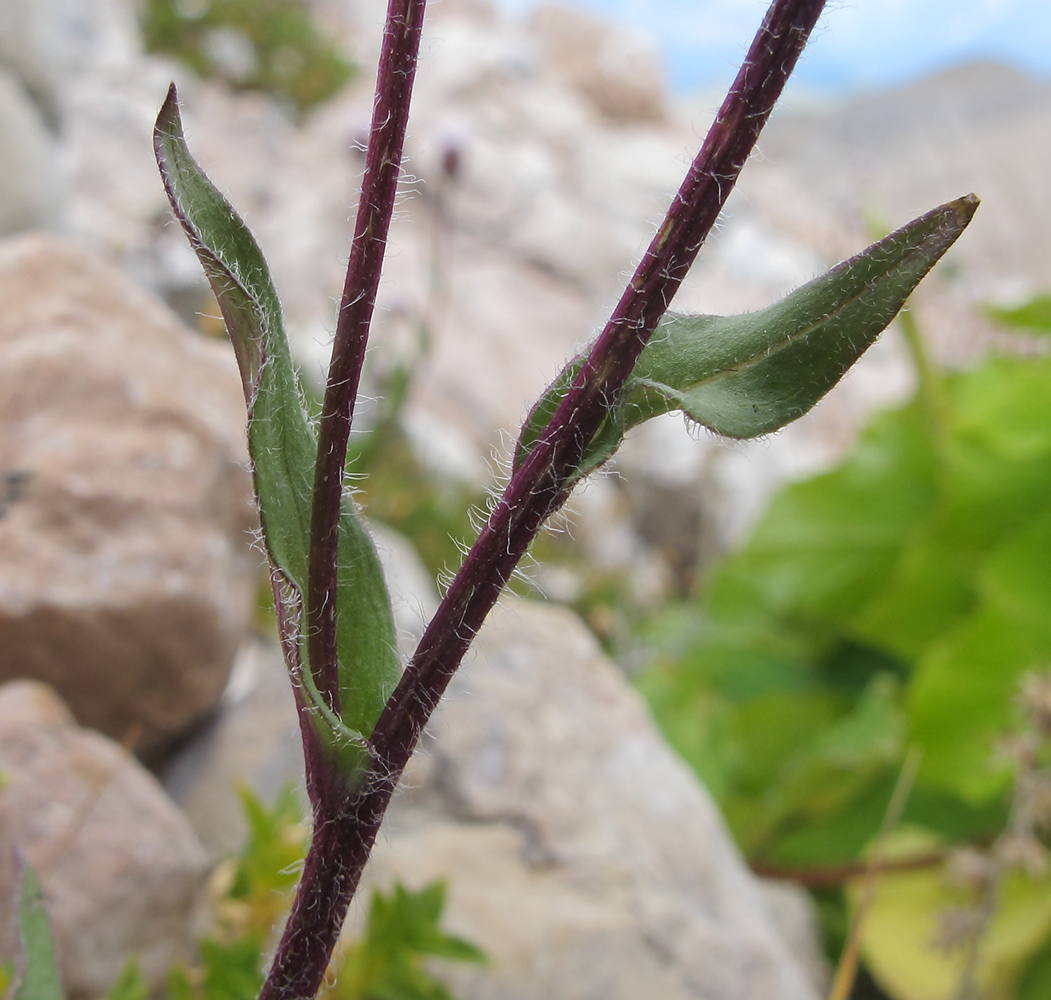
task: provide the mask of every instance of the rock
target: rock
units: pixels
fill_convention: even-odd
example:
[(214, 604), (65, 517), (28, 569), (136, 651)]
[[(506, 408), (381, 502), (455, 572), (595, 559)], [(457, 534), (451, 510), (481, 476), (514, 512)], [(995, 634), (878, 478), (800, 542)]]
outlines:
[(18, 681), (0, 687), (0, 770), (5, 778), (0, 803), (0, 957), (14, 956), (14, 848), (22, 852), (40, 875), (55, 938), (65, 993), (74, 1000), (105, 996), (128, 956), (135, 955), (149, 985), (160, 988), (173, 961), (185, 955), (190, 945), (191, 914), (206, 872), (206, 855), (188, 824), (155, 781), (124, 749), (100, 735), (77, 727), (69, 712), (50, 688), (36, 682)]
[(26, 229), (51, 225), (57, 221), (59, 204), (59, 182), (55, 163), (56, 153), (54, 140), (36, 107), (17, 80), (0, 66), (0, 235), (12, 234)]
[(580, 9), (554, 4), (543, 4), (535, 9), (529, 19), (529, 27), (539, 40), (548, 72), (583, 94), (604, 117), (619, 123), (659, 121), (665, 117), (663, 72), (656, 44), (650, 38)]
[(814, 998), (817, 992), (776, 931), (757, 881), (748, 873), (708, 795), (659, 736), (641, 703), (577, 618), (564, 609), (508, 598), (493, 613), (432, 722), (426, 744), (407, 773), (369, 865), (368, 884), (386, 886), (397, 877), (414, 887), (438, 877), (449, 881), (448, 927), (478, 943), (493, 959), (489, 967), (458, 968), (447, 973), (454, 993), (463, 1000), (648, 996), (734, 1000), (756, 997)]
[(250, 551), (248, 534), (254, 522), (244, 446), (243, 399), (230, 347), (198, 338), (118, 272), (73, 243), (35, 234), (0, 245), (0, 473), (3, 485), (0, 524), (0, 679), (31, 677), (54, 684), (79, 721), (118, 739), (137, 738), (136, 750), (148, 758), (156, 754), (216, 706), (251, 613), (259, 554)]
[(17, 75), (54, 125), (64, 117), (66, 97), (86, 75), (120, 72), (142, 53), (134, 4), (126, 0), (6, 0), (0, 7), (0, 61)]
[(814, 898), (803, 886), (789, 881), (764, 878), (759, 880), (759, 885), (772, 921), (796, 958), (800, 960), (812, 982), (816, 984), (820, 996), (827, 996), (831, 985), (832, 973), (829, 960), (821, 946), (820, 916)]
[(161, 774), (164, 788), (187, 818), (206, 849), (216, 858), (236, 854), (243, 845), (247, 829), (238, 789), (247, 788), (268, 804), (289, 784), (300, 792), (305, 815), (309, 811), (305, 793), (302, 745), (292, 686), (278, 644), (255, 640), (242, 645), (218, 710), (181, 748)]

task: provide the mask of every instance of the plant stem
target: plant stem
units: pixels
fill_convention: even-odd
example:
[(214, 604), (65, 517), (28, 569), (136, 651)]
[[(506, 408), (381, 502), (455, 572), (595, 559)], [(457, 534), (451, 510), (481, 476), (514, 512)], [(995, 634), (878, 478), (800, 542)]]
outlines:
[(345, 461), (353, 414), (397, 188), (425, 8), (425, 0), (390, 0), (379, 66), (372, 121), (351, 252), (338, 317), (327, 384), (318, 431), (318, 455), (315, 471), (307, 600), (308, 658), (319, 690), (338, 715), (339, 705), (336, 652), (336, 566)]
[[(393, 790), (429, 718), (474, 637), (517, 564), (544, 523), (570, 496), (573, 470), (606, 414), (608, 400), (616, 396), (713, 226), (824, 5), (824, 0), (774, 0), (728, 95), (663, 222), (612, 315), (543, 435), (512, 477), (440, 605), (372, 735), (373, 764), (359, 792), (346, 804), (322, 795), (315, 809), (315, 832), (293, 908), (262, 994), (263, 1000), (311, 1000), (323, 980), (328, 959)], [(335, 533), (352, 399), (345, 380), (356, 380), (374, 293), (358, 292), (349, 272), (342, 315), (353, 310), (354, 322), (346, 320), (347, 337), (337, 337), (322, 421), (312, 543), (310, 609), (312, 663), (333, 663)], [(379, 259), (373, 259), (359, 274), (378, 279)], [(399, 16), (408, 0), (392, 0), (389, 17)], [(408, 90), (402, 90), (405, 107), (390, 110), (390, 117), (407, 112)], [(380, 88), (392, 65), (381, 63)], [(359, 231), (367, 242), (370, 233), (359, 218)], [(324, 551), (332, 565), (315, 566)], [(386, 234), (387, 219), (375, 223)]]
[(733, 85), (664, 220), (613, 313), (543, 435), (511, 479), (424, 634), (412, 660), (378, 722), (371, 743), (390, 770), (400, 771), (476, 632), (540, 527), (569, 497), (564, 485), (606, 413), (606, 402), (618, 393), (714, 224), (824, 5), (824, 0), (774, 0)]
[(907, 304), (900, 312), (898, 317), (901, 328), (917, 377), (917, 397), (927, 416), (929, 433), (938, 450), (944, 438), (948, 414), (948, 403), (945, 383), (930, 355), (924, 336), (911, 305)]

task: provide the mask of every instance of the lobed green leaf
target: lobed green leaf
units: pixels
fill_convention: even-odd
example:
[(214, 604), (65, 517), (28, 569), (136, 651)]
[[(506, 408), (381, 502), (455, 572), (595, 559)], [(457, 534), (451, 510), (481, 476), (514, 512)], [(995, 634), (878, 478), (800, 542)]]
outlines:
[[(220, 306), (237, 357), (248, 410), (248, 443), (267, 554), (287, 589), (284, 612), (294, 620), (301, 619), (309, 562), (312, 495), (317, 442), (304, 409), (277, 296), (263, 255), (247, 227), (193, 159), (185, 142), (174, 84), (157, 118), (154, 140), (157, 159), (172, 207), (199, 258)], [(340, 522), (337, 573), (337, 644), (340, 715), (333, 714), (319, 693), (307, 659), (305, 640), (299, 643), (298, 695), (308, 706), (324, 744), (341, 760), (345, 774), (355, 774), (367, 761), (366, 741), (399, 676), (393, 618), (377, 552), (349, 499)]]
[[(979, 202), (971, 194), (926, 213), (763, 311), (728, 317), (665, 315), (586, 452), (577, 474), (579, 478), (611, 457), (627, 430), (655, 416), (675, 410), (718, 433), (733, 438), (754, 437), (774, 431), (806, 413), (834, 386), (900, 310), (910, 293), (967, 226)], [(522, 431), (515, 463), (520, 464), (546, 427), (582, 365), (580, 357), (571, 362), (531, 412)]]

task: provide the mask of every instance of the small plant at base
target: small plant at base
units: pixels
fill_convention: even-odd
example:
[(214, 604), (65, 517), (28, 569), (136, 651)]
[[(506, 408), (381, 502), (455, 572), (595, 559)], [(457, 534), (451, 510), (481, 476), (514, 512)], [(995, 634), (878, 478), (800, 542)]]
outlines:
[[(258, 992), (273, 931), (287, 912), (288, 892), (294, 885), (310, 838), (298, 799), (292, 788), (287, 786), (269, 808), (247, 787), (240, 794), (249, 830), (240, 854), (217, 868), (211, 880), (212, 930), (198, 940), (195, 962), (171, 968), (164, 1000), (251, 1000)], [(396, 882), (389, 894), (374, 890), (362, 939), (343, 943), (333, 958), (322, 992), (322, 1000), (454, 1000), (441, 982), (424, 963), (430, 956), (456, 962), (485, 962), (485, 955), (472, 944), (445, 932), (440, 926), (445, 900), (445, 883), (436, 881), (415, 892)], [(128, 960), (105, 1000), (147, 1000), (151, 991), (134, 958)]]
[(545, 521), (565, 503), (577, 482), (608, 459), (631, 426), (675, 408), (720, 433), (740, 437), (769, 433), (806, 412), (829, 390), (900, 309), (909, 293), (966, 227), (978, 203), (972, 195), (936, 208), (762, 312), (732, 318), (665, 316), (667, 308), (723, 206), (824, 5), (823, 0), (774, 0), (719, 114), (656, 235), (606, 326), (587, 353), (571, 362), (533, 409), (520, 437), (513, 473), (402, 674), (397, 663), (390, 605), (375, 549), (344, 486), (347, 443), (397, 184), (424, 12), (424, 0), (390, 0), (362, 188), (322, 411), (316, 430), (305, 413), (274, 289), (261, 252), (243, 223), (199, 168), (185, 145), (174, 87), (156, 120), (155, 150), (170, 201), (212, 284), (238, 358), (247, 406), (249, 448), (282, 641), (299, 709), (314, 833), (293, 907), (261, 997), (309, 1000), (316, 994), (391, 794), (430, 716), (478, 629)]

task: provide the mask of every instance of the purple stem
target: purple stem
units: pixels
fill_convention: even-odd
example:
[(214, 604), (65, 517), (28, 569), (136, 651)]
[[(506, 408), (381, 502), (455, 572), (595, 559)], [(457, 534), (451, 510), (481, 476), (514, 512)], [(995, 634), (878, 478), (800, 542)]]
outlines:
[(825, 0), (774, 0), (733, 84), (664, 220), (613, 313), (539, 441), (511, 479), (424, 634), (412, 660), (377, 723), (371, 742), (390, 775), (400, 773), (432, 712), (477, 631), (542, 524), (569, 497), (565, 485), (607, 412), (606, 401), (615, 397), (689, 269), (731, 191), (824, 6)]
[[(512, 477), (435, 614), (399, 684), (380, 717), (370, 740), (375, 760), (359, 791), (343, 801), (333, 794), (319, 796), (315, 810), (315, 832), (291, 914), (261, 996), (262, 1000), (311, 1000), (317, 992), (393, 790), (429, 718), (474, 637), (543, 522), (568, 499), (574, 469), (657, 324), (715, 222), (824, 5), (824, 0), (774, 0), (724, 103), (661, 226), (625, 292), (543, 435)], [(365, 335), (359, 326), (351, 339), (337, 342), (326, 406), (342, 371), (356, 382)], [(335, 438), (323, 438), (319, 449), (331, 476), (341, 476), (346, 444), (345, 432), (338, 464), (325, 450)], [(339, 425), (349, 431), (349, 403), (342, 392)], [(358, 360), (350, 364), (339, 357), (342, 343)], [(332, 483), (319, 472), (317, 489), (332, 490)], [(356, 308), (365, 297), (350, 295), (344, 308)], [(334, 567), (334, 527), (328, 550)], [(391, 0), (391, 10), (401, 9), (404, 0)], [(325, 766), (308, 760), (308, 771)], [(341, 490), (335, 489), (335, 518)]]
[(335, 712), (339, 712), (336, 646), (336, 566), (345, 461), (353, 413), (396, 194), (425, 9), (425, 0), (390, 0), (379, 66), (370, 135), (352, 245), (334, 339), (331, 361), (318, 432), (318, 456), (315, 472), (307, 598), (308, 656), (320, 692)]

